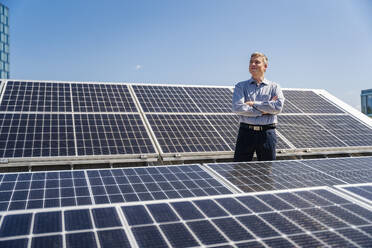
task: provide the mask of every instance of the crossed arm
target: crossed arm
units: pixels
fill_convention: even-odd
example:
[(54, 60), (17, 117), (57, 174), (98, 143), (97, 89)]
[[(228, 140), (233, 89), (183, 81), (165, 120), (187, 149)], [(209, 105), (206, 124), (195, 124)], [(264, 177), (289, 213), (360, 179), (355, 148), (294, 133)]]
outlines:
[(275, 90), (275, 95), (268, 101), (248, 101), (244, 102), (245, 97), (244, 96), (244, 92), (243, 88), (239, 85), (237, 85), (234, 91), (232, 109), (236, 114), (242, 115), (250, 117), (256, 117), (269, 114), (273, 114), (274, 115), (279, 113), (282, 109), (284, 101), (284, 97), (282, 92), (279, 86)]
[[(255, 108), (255, 102), (253, 101), (248, 101), (244, 103), (246, 104), (254, 108)], [(274, 101), (278, 100), (278, 96), (276, 95), (269, 101)], [(261, 111), (262, 115), (270, 114), (270, 113), (262, 111), (256, 108), (257, 110)]]

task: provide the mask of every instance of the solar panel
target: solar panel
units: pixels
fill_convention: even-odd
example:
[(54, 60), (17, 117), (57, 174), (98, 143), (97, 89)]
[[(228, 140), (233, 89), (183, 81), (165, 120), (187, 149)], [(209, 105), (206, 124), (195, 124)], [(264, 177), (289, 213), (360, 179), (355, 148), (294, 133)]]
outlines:
[(302, 111), (289, 101), (286, 98), (285, 103), (283, 106), (281, 114), (282, 112), (282, 114), (293, 113), (303, 113), (303, 111)]
[(198, 87), (185, 87), (184, 89), (196, 104), (200, 108), (201, 112), (208, 113), (231, 113), (232, 95), (232, 91), (228, 88), (220, 88)]
[(229, 163), (207, 164), (207, 167), (211, 169), (237, 188), (242, 192), (254, 192), (270, 190), (274, 190), (298, 188), (316, 186), (321, 186), (341, 184), (345, 182), (327, 174), (305, 166), (298, 161), (273, 161), (271, 162), (257, 162)]
[[(76, 209), (66, 207), (52, 211), (48, 210), (35, 210), (22, 213), (8, 212), (2, 215), (0, 225), (0, 246), (5, 247), (12, 245), (31, 247), (42, 244), (47, 245), (54, 244), (61, 246), (65, 243), (67, 247), (81, 247), (85, 245), (92, 247), (159, 247), (218, 246), (222, 247), (232, 245), (239, 247), (256, 244), (263, 246), (277, 247), (286, 246), (321, 246), (364, 247), (370, 244), (372, 237), (370, 233), (372, 226), (371, 210), (362, 205), (350, 200), (343, 195), (327, 188), (321, 188), (294, 190), (283, 192), (252, 194), (242, 194), (234, 196), (214, 196), (207, 199), (165, 200), (154, 203), (130, 204), (123, 204), (110, 207), (97, 207)], [(300, 207), (299, 202), (306, 203)]]
[(165, 153), (211, 152), (226, 151), (232, 151), (225, 141), (219, 134), (215, 128), (211, 125), (205, 116), (201, 115), (171, 114), (173, 115), (161, 114), (145, 114), (149, 122), (157, 140), (164, 154)]
[(25, 173), (0, 174), (0, 211), (5, 211), (42, 208), (49, 208), (65, 206), (89, 205), (92, 204), (92, 199), (84, 171), (62, 171), (60, 172), (47, 172)]
[[(140, 85), (117, 83), (40, 82), (7, 80), (2, 86), (0, 109), (0, 157), (11, 163), (15, 161), (27, 162), (28, 157), (34, 162), (57, 157), (61, 161), (66, 161), (72, 158), (80, 163), (87, 159), (99, 160), (114, 157), (124, 161), (154, 161), (159, 157), (169, 160), (216, 158), (231, 158), (234, 152), (239, 122), (237, 116), (231, 112), (231, 88), (223, 87)], [(277, 147), (281, 152), (295, 154), (304, 150), (315, 153), (321, 149), (347, 151), (372, 147), (372, 128), (350, 110), (346, 113), (332, 97), (317, 90), (289, 90), (283, 91), (287, 100), (284, 110), (279, 116)]]
[(326, 130), (323, 126), (313, 120), (312, 117), (304, 115), (278, 115), (278, 131), (297, 148), (309, 148), (332, 147), (343, 147), (347, 146), (345, 142), (332, 134), (330, 130)]
[(367, 126), (358, 120), (348, 115), (312, 115), (311, 118), (321, 124), (327, 131), (331, 133), (339, 139), (341, 140), (349, 146), (372, 146), (372, 128)]
[(239, 119), (237, 115), (206, 115), (207, 118), (212, 125), (224, 139), (232, 150), (236, 149), (235, 148), (236, 142), (239, 126)]
[(371, 157), (354, 157), (352, 158), (336, 158), (330, 159), (310, 160), (306, 160), (300, 161), (304, 164), (316, 170), (327, 174), (331, 176), (339, 179), (346, 183), (352, 184), (361, 183), (366, 183), (371, 182), (372, 178), (372, 174)]
[(109, 155), (132, 154), (140, 154), (155, 153), (154, 147), (143, 122), (139, 114), (75, 114), (75, 124), (77, 147), (77, 155)]
[[(138, 111), (127, 85), (119, 84), (85, 83), (36, 82), (7, 81), (3, 90), (0, 105), (0, 158), (31, 158), (35, 161), (44, 157), (66, 157), (104, 155), (133, 159), (134, 155), (139, 156), (143, 154), (154, 156), (156, 152), (155, 148), (139, 113), (132, 113)], [(76, 112), (85, 112), (80, 115)], [(90, 115), (86, 112), (95, 112)]]
[(128, 89), (127, 85), (117, 84), (77, 84), (73, 83), (75, 84), (71, 84), (71, 88), (73, 103), (74, 112), (137, 112), (137, 109)]
[(88, 176), (93, 196), (96, 204), (152, 200), (169, 199), (189, 197), (215, 195), (232, 193), (232, 192), (207, 173), (198, 165), (186, 165), (182, 166), (156, 167), (146, 168), (119, 169), (109, 170), (87, 171)]
[(231, 190), (219, 182), (205, 171), (198, 165), (186, 165), (180, 166), (138, 167), (134, 168), (118, 169), (89, 170), (85, 171), (66, 171), (23, 173), (0, 174), (0, 211), (7, 211), (42, 208), (50, 208), (72, 206), (78, 206), (100, 204), (110, 204), (124, 202), (142, 201), (218, 195), (223, 194), (232, 194)]
[[(283, 90), (284, 98), (285, 96), (286, 100), (284, 109), (283, 113), (346, 113), (334, 104), (312, 91), (287, 90)], [(288, 108), (285, 107), (288, 103)]]
[(133, 89), (140, 104), (144, 112), (161, 112), (165, 113), (170, 112), (193, 113), (200, 112), (199, 108), (196, 105), (184, 89), (183, 87), (167, 86), (132, 85)]
[(0, 111), (4, 111), (29, 112), (27, 111), (36, 112), (71, 112), (71, 105), (70, 84), (66, 83), (38, 82), (8, 81), (4, 90), (3, 97), (0, 106)]
[(54, 114), (12, 113), (0, 113), (0, 158), (7, 158), (34, 157), (46, 157), (75, 156), (75, 145), (73, 127), (72, 114)]

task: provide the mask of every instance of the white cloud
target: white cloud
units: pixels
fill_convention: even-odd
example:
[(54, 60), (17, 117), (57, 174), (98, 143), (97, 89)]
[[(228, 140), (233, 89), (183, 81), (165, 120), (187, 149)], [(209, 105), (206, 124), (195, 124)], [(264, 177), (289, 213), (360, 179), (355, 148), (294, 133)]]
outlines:
[(135, 67), (135, 71), (136, 69), (137, 71), (141, 69), (142, 69), (142, 65), (136, 65)]

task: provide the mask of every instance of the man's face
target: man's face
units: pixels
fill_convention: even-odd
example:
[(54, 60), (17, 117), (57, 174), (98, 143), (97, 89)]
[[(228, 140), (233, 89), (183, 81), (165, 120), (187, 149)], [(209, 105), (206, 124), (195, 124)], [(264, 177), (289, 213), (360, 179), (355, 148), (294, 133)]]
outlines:
[(266, 70), (267, 66), (264, 62), (263, 58), (258, 56), (256, 56), (251, 58), (249, 67), (249, 71), (252, 75), (253, 76), (260, 76), (264, 75), (264, 74)]

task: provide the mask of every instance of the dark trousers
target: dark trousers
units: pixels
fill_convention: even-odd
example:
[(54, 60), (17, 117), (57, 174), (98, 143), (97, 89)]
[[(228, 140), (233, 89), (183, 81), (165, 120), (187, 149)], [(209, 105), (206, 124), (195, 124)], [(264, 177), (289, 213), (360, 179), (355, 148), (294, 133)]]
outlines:
[(260, 161), (268, 161), (276, 159), (276, 151), (275, 149), (277, 140), (276, 136), (275, 129), (269, 129), (261, 131), (255, 131), (251, 129), (244, 127), (240, 126), (236, 145), (235, 150), (234, 158), (234, 162), (252, 161), (254, 152), (256, 152), (257, 158)]

